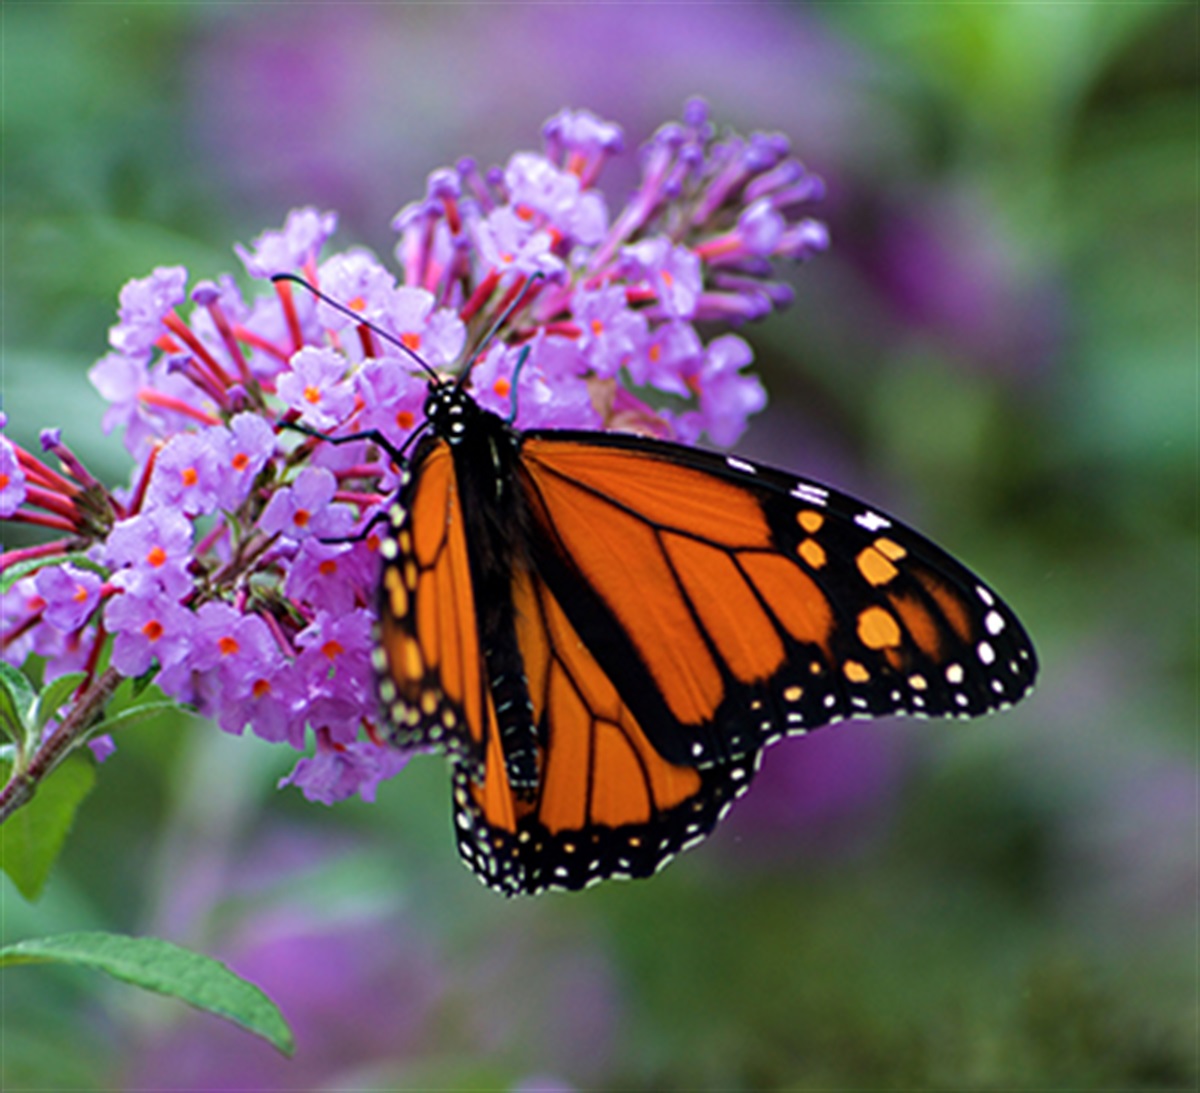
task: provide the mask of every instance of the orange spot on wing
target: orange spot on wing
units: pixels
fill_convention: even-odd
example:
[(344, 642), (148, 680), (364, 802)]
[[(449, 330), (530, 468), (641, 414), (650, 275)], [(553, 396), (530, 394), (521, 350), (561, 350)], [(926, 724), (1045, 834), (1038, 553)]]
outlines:
[(874, 544), (861, 550), (856, 557), (856, 564), (863, 578), (874, 587), (879, 587), (887, 584), (898, 574), (896, 567)]
[(392, 567), (387, 567), (383, 574), (383, 584), (388, 597), (389, 608), (393, 616), (400, 617), (407, 616), (409, 609), (409, 595), (398, 570)]
[(859, 683), (867, 682), (870, 678), (870, 673), (866, 667), (859, 662), (848, 660), (843, 665), (843, 671), (847, 679), (852, 682)]
[(901, 639), (901, 631), (894, 617), (882, 607), (874, 606), (863, 610), (858, 617), (857, 630), (860, 641), (868, 648), (878, 650), (897, 646)]
[(822, 546), (813, 539), (805, 539), (801, 543), (797, 551), (802, 560), (812, 569), (820, 569), (826, 564), (827, 556)]

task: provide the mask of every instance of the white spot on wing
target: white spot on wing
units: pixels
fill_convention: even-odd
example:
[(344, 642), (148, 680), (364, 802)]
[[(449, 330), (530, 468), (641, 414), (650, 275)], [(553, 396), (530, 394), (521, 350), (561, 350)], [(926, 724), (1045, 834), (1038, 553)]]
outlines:
[(797, 482), (791, 491), (791, 496), (814, 505), (824, 507), (827, 503), (829, 492), (823, 488), (806, 482)]
[(891, 526), (891, 521), (877, 513), (869, 510), (855, 516), (854, 520), (856, 524), (873, 533)]

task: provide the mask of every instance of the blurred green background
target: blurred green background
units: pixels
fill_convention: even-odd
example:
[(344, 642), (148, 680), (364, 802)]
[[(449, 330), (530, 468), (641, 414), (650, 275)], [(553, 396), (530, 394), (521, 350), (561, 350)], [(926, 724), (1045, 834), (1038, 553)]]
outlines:
[[(301, 1042), (292, 1062), (211, 1018), (77, 974), (19, 967), (0, 977), (0, 1084), (3, 1088), (306, 1089), (1195, 1089), (1197, 1078), (1197, 8), (1193, 3), (685, 5), (5, 4), (3, 8), (3, 398), (13, 436), (30, 445), (51, 424), (114, 485), (130, 474), (118, 437), (103, 437), (86, 370), (104, 351), (120, 285), (160, 264), (186, 263), (194, 279), (237, 267), (231, 250), (305, 203), (341, 213), (337, 243), (391, 251), (390, 214), (420, 193), (426, 172), (469, 153), (486, 166), (539, 143), (539, 124), (562, 105), (585, 106), (624, 125), (630, 151), (697, 92), (722, 122), (786, 131), (804, 162), (827, 179), (833, 252), (795, 274), (796, 307), (747, 331), (773, 399), (738, 450), (836, 483), (904, 514), (996, 583), (1028, 624), (1044, 661), (1040, 689), (1015, 711), (974, 724), (909, 722), (840, 728), (772, 748), (759, 783), (714, 838), (651, 881), (509, 903), (483, 889), (456, 860), (443, 764), (422, 759), (382, 789), (378, 802), (326, 809), (273, 787), (295, 756), (185, 719), (138, 726), (117, 742), (42, 901), (30, 906), (0, 877), (0, 941), (97, 927), (158, 934), (224, 958), (278, 1000)], [(628, 166), (609, 172), (614, 206), (635, 177)]]

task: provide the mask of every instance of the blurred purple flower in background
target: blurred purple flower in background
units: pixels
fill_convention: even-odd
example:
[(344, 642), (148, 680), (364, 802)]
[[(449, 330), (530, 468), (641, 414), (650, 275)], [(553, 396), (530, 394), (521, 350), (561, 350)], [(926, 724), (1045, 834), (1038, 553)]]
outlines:
[(435, 1049), (441, 1009), (448, 987), (442, 958), (432, 942), (401, 917), (373, 913), (312, 914), (293, 903), (248, 914), (216, 948), (216, 955), (240, 975), (262, 988), (281, 1008), (296, 1035), (297, 1054), (288, 1060), (268, 1045), (209, 1015), (187, 1014), (173, 1027), (148, 1035), (130, 1063), (124, 1088), (166, 1090), (253, 1090), (380, 1086), (379, 1073), (401, 1073), (401, 1068)]
[(1029, 279), (1008, 233), (988, 215), (987, 204), (971, 193), (943, 192), (933, 196), (926, 190), (921, 199), (901, 206), (890, 196), (870, 218), (875, 227), (870, 234), (852, 230), (838, 237), (846, 242), (847, 254), (863, 274), (865, 287), (876, 294), (885, 309), (886, 325), (896, 338), (930, 337), (944, 351), (966, 361), (1018, 375), (1043, 371), (1055, 357), (1064, 336), (1065, 307), (1059, 290), (1043, 278)]
[[(586, 1085), (611, 1072), (623, 1008), (611, 957), (600, 948), (585, 922), (539, 930), (540, 913), (452, 946), (394, 899), (336, 896), (318, 878), (356, 848), (332, 836), (293, 829), (269, 829), (246, 849), (226, 848), (233, 859), (220, 865), (201, 860), (173, 863), (164, 930), (172, 934), (210, 919), (218, 931), (213, 953), (275, 1000), (295, 1032), (298, 1049), (292, 1060), (236, 1028), (205, 1014), (183, 1013), (174, 1025), (145, 1030), (131, 1057), (123, 1088), (166, 1090), (253, 1090), (343, 1088), (409, 1088), (428, 1067), (492, 1066), (491, 1074), (527, 1072), (524, 1088), (572, 1088), (547, 1075), (566, 1073)], [(322, 898), (296, 898), (314, 883)]]
[[(501, 162), (512, 146), (565, 104), (587, 104), (602, 117), (619, 118), (632, 145), (645, 138), (662, 117), (699, 88), (729, 118), (770, 125), (788, 131), (815, 161), (851, 146), (871, 123), (861, 96), (847, 93), (848, 77), (866, 63), (799, 12), (770, 5), (686, 7), (659, 5), (612, 7), (572, 4), (535, 7), (311, 7), (281, 23), (245, 18), (219, 22), (192, 59), (196, 126), (216, 162), (226, 165), (237, 192), (258, 195), (270, 205), (321, 203), (341, 209), (359, 229), (369, 231), (393, 211), (389, 196), (419, 186), (425, 164), (470, 153), (481, 163)], [(454, 69), (441, 75), (454, 82), (454, 97), (443, 95), (429, 57), (455, 58)], [(631, 168), (618, 166), (607, 185), (616, 197), (636, 182)], [(611, 148), (611, 134), (598, 128), (570, 139)], [(804, 94), (796, 95), (796, 73), (804, 73)]]
[[(311, 8), (280, 26), (249, 19), (222, 22), (194, 58), (193, 82), (197, 130), (238, 195), (255, 195), (265, 216), (281, 204), (320, 203), (341, 208), (344, 220), (368, 240), (389, 212), (387, 193), (418, 185), (418, 165), (470, 152), (479, 162), (494, 162), (564, 102), (587, 103), (603, 116), (619, 117), (635, 143), (652, 130), (658, 118), (699, 88), (725, 117), (762, 122), (787, 132), (814, 162), (832, 165), (828, 221), (839, 246), (834, 258), (855, 281), (855, 291), (841, 293), (831, 317), (882, 355), (919, 336), (982, 366), (1020, 373), (1045, 368), (1063, 334), (1061, 293), (1011, 249), (1011, 233), (986, 201), (952, 177), (932, 201), (929, 186), (911, 186), (911, 153), (884, 97), (871, 92), (890, 78), (884, 62), (839, 39), (824, 20), (788, 4), (518, 6)], [(454, 96), (443, 96), (424, 59), (454, 56)], [(617, 163), (603, 182), (611, 196), (621, 196), (636, 183), (627, 165)], [(750, 226), (770, 231), (770, 218), (749, 210)], [(907, 189), (922, 195), (906, 204), (901, 196)]]
[(918, 752), (912, 736), (886, 720), (868, 725), (848, 724), (795, 741), (784, 741), (767, 751), (752, 792), (738, 802), (713, 842), (724, 849), (726, 861), (737, 868), (779, 864), (797, 857), (838, 858), (863, 852), (885, 835), (899, 799), (900, 791), (916, 761)]

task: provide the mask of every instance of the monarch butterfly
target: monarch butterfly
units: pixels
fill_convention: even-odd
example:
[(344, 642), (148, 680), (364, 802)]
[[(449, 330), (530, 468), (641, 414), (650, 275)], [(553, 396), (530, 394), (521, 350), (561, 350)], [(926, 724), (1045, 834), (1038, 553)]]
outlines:
[(898, 714), (971, 717), (1012, 705), (1030, 690), (1038, 668), (1031, 641), (1010, 608), (974, 574), (922, 535), (876, 509), (824, 485), (755, 463), (638, 435), (570, 430), (522, 430), (476, 403), (463, 382), (431, 376), (422, 437), (402, 470), (383, 543), (374, 668), (392, 743), (402, 748), (433, 747), (451, 758), (456, 837), (462, 858), (486, 884), (507, 895), (586, 887), (609, 877), (646, 877), (707, 836), (751, 781), (767, 744), (838, 720)]

